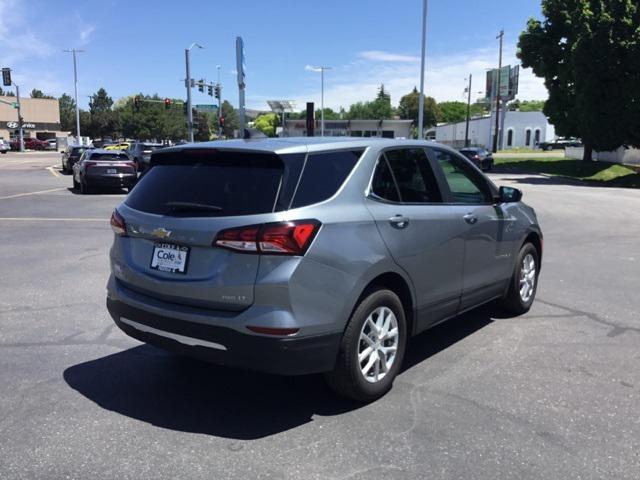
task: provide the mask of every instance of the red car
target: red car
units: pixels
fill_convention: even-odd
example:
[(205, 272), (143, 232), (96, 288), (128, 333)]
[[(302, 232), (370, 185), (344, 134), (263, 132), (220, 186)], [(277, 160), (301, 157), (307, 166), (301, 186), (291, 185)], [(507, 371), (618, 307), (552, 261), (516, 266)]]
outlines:
[[(24, 148), (32, 150), (43, 150), (49, 147), (48, 142), (44, 141), (34, 138), (24, 138)], [(19, 150), (19, 142), (18, 138), (11, 141), (11, 150)]]

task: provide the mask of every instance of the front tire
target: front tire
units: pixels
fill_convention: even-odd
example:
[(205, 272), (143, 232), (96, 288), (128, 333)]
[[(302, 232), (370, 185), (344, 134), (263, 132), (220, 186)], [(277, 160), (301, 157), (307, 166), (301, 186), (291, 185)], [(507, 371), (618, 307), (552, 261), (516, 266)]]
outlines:
[(391, 389), (394, 380), (400, 370), (406, 347), (407, 335), (406, 321), (402, 303), (395, 293), (382, 287), (372, 291), (360, 303), (352, 314), (343, 336), (337, 361), (334, 370), (325, 374), (325, 378), (328, 384), (336, 393), (360, 402), (371, 402), (381, 397)]
[(539, 254), (534, 245), (530, 243), (526, 243), (521, 249), (517, 257), (515, 270), (511, 279), (508, 291), (499, 303), (502, 308), (511, 314), (520, 315), (528, 312), (535, 298), (537, 290), (539, 271), (540, 271)]

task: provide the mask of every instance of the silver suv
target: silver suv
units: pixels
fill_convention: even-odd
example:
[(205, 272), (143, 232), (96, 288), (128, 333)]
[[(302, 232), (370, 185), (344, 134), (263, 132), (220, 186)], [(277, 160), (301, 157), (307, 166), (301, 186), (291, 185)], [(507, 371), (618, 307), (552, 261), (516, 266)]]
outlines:
[(533, 209), (522, 203), (520, 190), (506, 187), (497, 188), (472, 163), (452, 149), (432, 142), (344, 138), (291, 138), (224, 141), (186, 145), (153, 152), (150, 170), (113, 213), (111, 223), (115, 236), (110, 255), (112, 274), (109, 280), (107, 306), (116, 324), (130, 336), (165, 349), (227, 365), (285, 374), (324, 372), (330, 386), (340, 393), (360, 401), (372, 401), (388, 391), (401, 366), (408, 338), (444, 320), (495, 299), (515, 315), (528, 311), (534, 299), (542, 254), (542, 235)]

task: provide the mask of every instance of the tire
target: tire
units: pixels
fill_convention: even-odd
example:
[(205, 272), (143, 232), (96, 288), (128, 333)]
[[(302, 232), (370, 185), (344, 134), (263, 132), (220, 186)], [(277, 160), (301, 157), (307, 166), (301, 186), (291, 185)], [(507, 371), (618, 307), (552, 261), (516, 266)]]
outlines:
[(90, 193), (90, 189), (86, 182), (82, 181), (79, 184), (80, 189), (80, 193), (84, 195), (84, 194), (88, 194)]
[[(529, 311), (534, 300), (537, 290), (540, 267), (539, 258), (539, 254), (534, 245), (530, 243), (525, 243), (518, 254), (516, 261), (515, 269), (509, 285), (508, 291), (499, 302), (499, 306), (508, 313), (519, 315), (523, 314)], [(532, 277), (528, 278), (533, 282), (532, 286), (528, 281), (529, 288), (527, 295), (522, 295), (521, 284), (523, 277), (532, 274), (526, 272), (524, 263), (526, 258), (528, 263), (531, 258), (534, 263), (534, 269)]]
[(548, 146), (547, 146), (545, 150), (548, 151), (552, 151), (553, 149), (554, 148), (550, 145)]
[(73, 188), (76, 192), (80, 190), (80, 185), (73, 177)]
[[(400, 370), (406, 347), (407, 335), (406, 321), (403, 306), (397, 295), (391, 291), (383, 288), (378, 288), (371, 291), (359, 304), (351, 316), (342, 338), (337, 361), (334, 370), (325, 374), (325, 378), (329, 386), (340, 395), (361, 402), (371, 402), (381, 397), (391, 389), (394, 380)], [(368, 321), (370, 317), (376, 323), (392, 332), (393, 318), (397, 326), (396, 335), (380, 342), (379, 338), (374, 340), (369, 337), (377, 333)], [(382, 371), (381, 353), (391, 363), (386, 372)], [(363, 358), (362, 364), (357, 357), (367, 349), (375, 349)], [(388, 348), (396, 345), (395, 356), (392, 350), (383, 353), (379, 348)], [(368, 381), (363, 371), (367, 366), (371, 368), (367, 370)], [(376, 368), (380, 379), (376, 380)], [(362, 337), (370, 339), (365, 342)], [(389, 317), (390, 312), (394, 317)]]

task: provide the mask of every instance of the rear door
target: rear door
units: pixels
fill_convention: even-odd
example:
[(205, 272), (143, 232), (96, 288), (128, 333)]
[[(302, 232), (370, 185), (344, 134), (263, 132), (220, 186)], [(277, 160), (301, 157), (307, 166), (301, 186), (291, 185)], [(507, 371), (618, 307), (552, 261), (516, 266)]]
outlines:
[(275, 210), (284, 170), (282, 159), (273, 154), (201, 150), (171, 152), (158, 159), (154, 157), (153, 166), (139, 182), (118, 210), (127, 223), (127, 237), (116, 237), (112, 253), (113, 271), (121, 282), (129, 289), (170, 302), (230, 311), (240, 311), (253, 303), (254, 285), (259, 263), (259, 256), (214, 247), (213, 242), (219, 230), (262, 223)]
[(412, 281), (417, 300), (418, 319), (417, 330), (421, 330), (444, 318), (455, 314), (460, 299), (464, 248), (464, 224), (449, 210), (443, 206), (441, 193), (425, 151), (421, 147), (386, 150), (378, 160), (372, 183), (371, 190), (366, 202), (381, 235), (395, 261), (407, 272)]
[(502, 293), (505, 285), (505, 281), (510, 275), (512, 261), (510, 257), (511, 245), (505, 240), (505, 231), (516, 219), (505, 213), (500, 205), (494, 204), (492, 187), (483, 175), (467, 161), (456, 154), (444, 149), (430, 148), (429, 151), (448, 190), (445, 194), (448, 210), (452, 212), (460, 225), (464, 225), (464, 235), (465, 241), (461, 309), (475, 305)]

